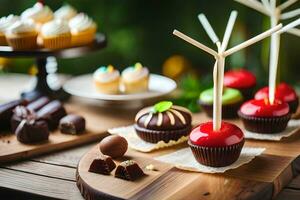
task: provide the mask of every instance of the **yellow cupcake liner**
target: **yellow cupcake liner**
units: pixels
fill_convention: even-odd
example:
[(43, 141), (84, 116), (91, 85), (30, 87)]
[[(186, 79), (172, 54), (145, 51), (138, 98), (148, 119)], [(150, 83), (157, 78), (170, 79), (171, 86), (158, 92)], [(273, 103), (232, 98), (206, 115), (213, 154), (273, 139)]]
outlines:
[(97, 90), (99, 93), (108, 94), (115, 94), (119, 93), (119, 86), (120, 80), (119, 78), (115, 80), (110, 82), (105, 82), (105, 83), (97, 81), (98, 80), (94, 80), (95, 86)]
[(6, 36), (6, 40), (9, 45), (10, 46), (14, 49), (16, 50), (20, 50), (35, 49), (37, 46), (37, 34), (23, 34), (25, 35), (12, 36), (8, 35)]
[(128, 94), (132, 93), (136, 93), (148, 91), (148, 88), (149, 76), (148, 76), (144, 78), (133, 82), (130, 82), (122, 80), (122, 89), (124, 93), (128, 93)]
[(89, 29), (85, 31), (76, 33), (72, 33), (72, 46), (80, 46), (88, 44), (94, 41), (96, 32), (96, 29), (94, 28), (90, 29)]
[(71, 44), (71, 34), (66, 34), (62, 35), (49, 37), (43, 37), (42, 35), (43, 40), (43, 44), (45, 48), (52, 49), (60, 49), (69, 47)]
[(6, 46), (7, 44), (6, 38), (4, 34), (0, 33), (0, 46)]

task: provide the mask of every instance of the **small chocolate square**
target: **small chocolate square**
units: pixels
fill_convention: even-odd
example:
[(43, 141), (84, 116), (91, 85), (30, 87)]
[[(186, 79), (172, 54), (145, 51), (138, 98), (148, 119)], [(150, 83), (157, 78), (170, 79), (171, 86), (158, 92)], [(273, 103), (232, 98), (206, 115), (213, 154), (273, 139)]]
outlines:
[(133, 181), (145, 175), (143, 171), (138, 165), (135, 161), (131, 160), (127, 160), (119, 164), (115, 172), (115, 177), (127, 180)]
[(100, 156), (93, 160), (93, 161), (90, 166), (88, 171), (91, 172), (100, 174), (109, 175), (112, 170), (115, 169), (116, 165), (110, 156), (100, 155)]
[(76, 115), (71, 114), (66, 116), (61, 119), (59, 124), (59, 128), (62, 133), (71, 134), (75, 134), (82, 133), (85, 129), (85, 120), (82, 116)]

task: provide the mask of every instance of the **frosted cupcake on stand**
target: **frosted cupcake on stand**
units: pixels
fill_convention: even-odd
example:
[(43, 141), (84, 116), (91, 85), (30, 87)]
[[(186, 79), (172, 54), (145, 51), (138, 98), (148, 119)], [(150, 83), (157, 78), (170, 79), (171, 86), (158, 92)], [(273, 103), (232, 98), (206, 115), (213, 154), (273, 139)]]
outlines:
[(69, 21), (69, 20), (77, 15), (77, 10), (70, 5), (68, 4), (66, 4), (64, 5), (54, 12), (54, 16), (56, 19), (60, 19)]
[(19, 17), (11, 14), (6, 17), (4, 17), (0, 18), (0, 46), (5, 45), (7, 45), (5, 34), (5, 33), (9, 27), (19, 20)]
[(115, 69), (112, 65), (107, 65), (109, 66), (102, 66), (94, 72), (93, 77), (94, 83), (96, 88), (99, 93), (108, 94), (115, 94), (119, 93), (120, 75), (119, 71)]

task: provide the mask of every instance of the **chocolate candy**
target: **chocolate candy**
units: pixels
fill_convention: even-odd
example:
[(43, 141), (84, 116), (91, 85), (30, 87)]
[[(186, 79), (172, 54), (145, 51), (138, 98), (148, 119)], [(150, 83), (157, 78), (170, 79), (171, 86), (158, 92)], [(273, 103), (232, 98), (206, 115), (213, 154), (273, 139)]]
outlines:
[(62, 133), (73, 134), (77, 134), (83, 132), (85, 129), (85, 120), (82, 116), (71, 114), (66, 116), (61, 119), (59, 124), (59, 128)]
[(13, 114), (13, 110), (16, 106), (21, 105), (25, 105), (27, 102), (24, 100), (16, 100), (0, 105), (0, 130), (9, 129), (10, 121)]
[(101, 155), (94, 159), (89, 168), (89, 172), (97, 173), (100, 174), (109, 175), (112, 170), (115, 169), (116, 165), (110, 156)]
[(41, 97), (36, 100), (27, 105), (27, 108), (32, 111), (36, 111), (35, 112), (39, 110), (51, 101), (50, 100), (48, 97)]
[(100, 150), (104, 155), (112, 156), (110, 157), (115, 158), (121, 157), (126, 153), (128, 146), (128, 144), (125, 138), (122, 137), (117, 135), (112, 135), (105, 138), (99, 143)]
[(115, 172), (115, 177), (127, 180), (133, 181), (145, 175), (141, 168), (138, 165), (135, 161), (131, 160), (127, 160), (119, 164)]
[(46, 120), (48, 124), (49, 129), (51, 130), (55, 130), (58, 126), (60, 119), (64, 117), (66, 115), (66, 111), (61, 102), (57, 100), (53, 101), (52, 101), (44, 106), (44, 107), (40, 109), (37, 113), (38, 118)]
[(13, 115), (11, 119), (11, 131), (14, 132), (22, 120), (27, 119), (35, 119), (36, 117), (35, 113), (24, 106), (17, 106), (13, 111), (14, 114)]
[(19, 141), (22, 143), (33, 143), (40, 142), (48, 140), (49, 135), (49, 131), (48, 127), (47, 122), (46, 122), (42, 120), (37, 120), (33, 119), (29, 120), (23, 119), (16, 129), (15, 133), (18, 141)]

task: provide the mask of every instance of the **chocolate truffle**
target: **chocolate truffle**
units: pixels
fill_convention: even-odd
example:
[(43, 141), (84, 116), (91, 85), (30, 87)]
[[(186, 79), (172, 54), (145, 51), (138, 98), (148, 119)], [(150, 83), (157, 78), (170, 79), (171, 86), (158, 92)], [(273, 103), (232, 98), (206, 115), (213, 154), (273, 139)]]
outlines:
[(64, 117), (66, 115), (66, 111), (61, 102), (57, 100), (54, 100), (47, 104), (37, 112), (37, 114), (38, 118), (46, 120), (48, 124), (48, 126), (50, 130), (54, 130), (58, 127), (60, 119)]
[(22, 120), (27, 119), (35, 119), (36, 117), (35, 113), (24, 106), (17, 106), (13, 111), (14, 114), (13, 115), (11, 119), (11, 131), (14, 132), (15, 132), (16, 129), (21, 122)]
[(107, 155), (113, 158), (116, 158), (121, 157), (126, 153), (128, 146), (127, 140), (124, 138), (118, 135), (110, 135), (112, 136), (108, 136), (101, 141), (99, 145), (100, 151), (105, 155)]
[(18, 141), (19, 141), (22, 143), (33, 143), (40, 142), (48, 140), (49, 135), (49, 131), (48, 126), (46, 122), (42, 120), (28, 119), (23, 119), (16, 129), (15, 132)]
[(116, 165), (110, 156), (101, 155), (92, 161), (92, 162), (89, 168), (89, 172), (97, 173), (100, 174), (109, 175), (112, 170), (115, 169)]
[(39, 110), (51, 101), (50, 100), (48, 97), (41, 97), (36, 100), (27, 105), (27, 108), (32, 111), (36, 111), (35, 112)]
[(66, 116), (61, 119), (59, 124), (59, 128), (62, 133), (71, 134), (75, 134), (82, 133), (85, 129), (85, 120), (82, 116), (71, 114)]
[(119, 164), (116, 169), (115, 173), (115, 177), (120, 178), (126, 180), (134, 181), (135, 180), (145, 175), (143, 171), (138, 165), (135, 161), (131, 160), (127, 160)]
[(135, 123), (134, 127), (138, 136), (143, 140), (152, 143), (156, 143), (160, 141), (168, 142), (171, 140), (175, 140), (175, 141), (179, 139), (183, 136), (187, 136), (191, 130), (191, 126), (192, 116), (189, 110), (183, 107), (177, 106), (172, 104), (172, 102), (165, 101), (156, 104), (153, 106), (145, 108), (138, 112), (135, 118)]
[(16, 100), (0, 105), (0, 130), (5, 130), (9, 129), (10, 121), (13, 114), (13, 110), (16, 106), (21, 105), (25, 105), (27, 102), (24, 100)]

